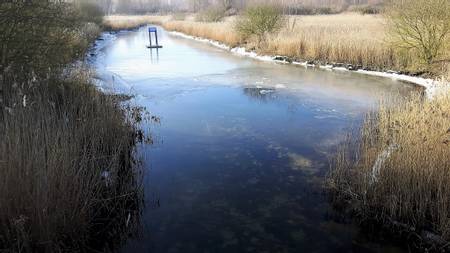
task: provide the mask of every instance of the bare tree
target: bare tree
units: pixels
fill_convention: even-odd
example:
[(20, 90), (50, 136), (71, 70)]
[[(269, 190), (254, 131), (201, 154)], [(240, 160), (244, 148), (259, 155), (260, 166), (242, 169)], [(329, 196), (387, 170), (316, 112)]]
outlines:
[(450, 0), (392, 0), (387, 5), (386, 12), (390, 26), (390, 33), (393, 44), (398, 47), (408, 49), (417, 50), (422, 61), (428, 65), (432, 64), (442, 53), (446, 42), (450, 35)]

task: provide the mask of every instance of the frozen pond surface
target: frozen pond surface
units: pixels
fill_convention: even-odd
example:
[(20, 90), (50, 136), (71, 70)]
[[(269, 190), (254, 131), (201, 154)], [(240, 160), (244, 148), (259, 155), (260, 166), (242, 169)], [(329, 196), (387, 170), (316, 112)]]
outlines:
[(155, 145), (141, 147), (145, 169), (145, 208), (142, 215), (142, 232), (140, 237), (129, 239), (121, 252), (387, 252), (404, 252), (398, 248), (376, 238), (372, 238), (352, 224), (340, 222), (331, 208), (322, 187), (324, 177), (329, 167), (328, 162), (335, 146), (349, 129), (360, 124), (362, 115), (372, 108), (381, 96), (389, 94), (407, 95), (414, 90), (412, 86), (391, 80), (345, 72), (336, 72), (262, 62), (234, 55), (206, 44), (169, 35), (160, 29), (159, 34), (164, 48), (158, 51), (147, 49), (148, 40), (146, 29), (121, 33), (93, 59), (99, 74), (108, 84), (104, 87), (136, 95), (136, 102), (161, 118), (161, 124), (149, 126), (157, 141)]

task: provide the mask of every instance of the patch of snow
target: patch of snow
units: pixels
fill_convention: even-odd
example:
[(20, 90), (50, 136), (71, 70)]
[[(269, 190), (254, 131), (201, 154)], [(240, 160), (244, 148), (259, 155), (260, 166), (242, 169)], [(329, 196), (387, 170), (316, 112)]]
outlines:
[(450, 84), (442, 81), (411, 76), (396, 73), (392, 71), (388, 72), (382, 72), (362, 70), (355, 71), (358, 73), (388, 78), (413, 83), (421, 86), (425, 88), (426, 93), (429, 98), (431, 98), (441, 92), (450, 91)]
[(180, 37), (184, 38), (191, 39), (201, 42), (207, 43), (219, 48), (226, 50), (230, 50), (230, 47), (224, 44), (217, 41), (207, 39), (193, 36), (182, 33), (181, 32), (171, 31), (170, 34)]

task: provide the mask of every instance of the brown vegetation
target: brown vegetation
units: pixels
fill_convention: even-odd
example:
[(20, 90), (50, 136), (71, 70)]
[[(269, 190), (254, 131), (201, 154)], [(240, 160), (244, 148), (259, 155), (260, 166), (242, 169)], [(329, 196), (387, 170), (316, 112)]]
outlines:
[(230, 32), (231, 26), (234, 24), (229, 21), (235, 19), (229, 18), (224, 22), (211, 23), (197, 22), (188, 20), (184, 21), (171, 21), (163, 22), (162, 25), (167, 29), (171, 31), (175, 31), (184, 33), (193, 36), (219, 41), (226, 44), (230, 46), (235, 46), (239, 45), (241, 41), (241, 37), (237, 34), (233, 32)]
[[(136, 200), (140, 196), (139, 185), (134, 177), (132, 153), (135, 129), (133, 119), (126, 110), (121, 107), (117, 98), (100, 93), (84, 78), (70, 76), (67, 80), (54, 79), (39, 82), (39, 88), (29, 91), (21, 100), (19, 104), (2, 108), (0, 130), (0, 193), (0, 249), (12, 249), (19, 252), (32, 252), (39, 250), (50, 252), (68, 249), (76, 249), (80, 250), (89, 245), (92, 239), (115, 234), (117, 227), (111, 226), (107, 232), (95, 224), (111, 224), (109, 219), (120, 217), (119, 225), (123, 226), (127, 215), (133, 215), (132, 209), (136, 207)], [(3, 81), (10, 81), (3, 75)]]
[(389, 106), (382, 102), (379, 109), (367, 115), (360, 133), (350, 136), (348, 142), (342, 145), (331, 169), (329, 184), (338, 202), (349, 201), (349, 207), (365, 219), (373, 219), (386, 223), (399, 222), (405, 224), (415, 233), (421, 236), (421, 231), (428, 231), (438, 235), (449, 242), (450, 238), (450, 169), (450, 98), (448, 94), (443, 94), (431, 100), (415, 97), (402, 102), (397, 102), (395, 106)]

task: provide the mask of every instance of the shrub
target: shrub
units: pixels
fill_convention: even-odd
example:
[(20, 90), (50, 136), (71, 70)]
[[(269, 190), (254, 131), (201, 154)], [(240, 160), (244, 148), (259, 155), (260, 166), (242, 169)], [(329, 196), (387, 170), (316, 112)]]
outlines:
[[(83, 57), (96, 31), (94, 24), (86, 24), (98, 19), (98, 9), (91, 9), (92, 5), (86, 4), (82, 4), (75, 6), (64, 3), (49, 1), (34, 1), (31, 5), (28, 1), (0, 2), (0, 36), (0, 45), (2, 45), (0, 68), (0, 73), (5, 69), (25, 75), (31, 73), (38, 75), (46, 76), (48, 72), (54, 72), (65, 66), (76, 58)], [(89, 16), (81, 11), (91, 10), (93, 16)]]
[(382, 9), (380, 8), (382, 7), (374, 6), (368, 6), (361, 8), (360, 11), (361, 14), (366, 15), (380, 14)]
[(259, 6), (254, 6), (247, 8), (243, 14), (237, 20), (235, 24), (235, 30), (244, 38), (248, 38), (254, 36), (258, 39), (258, 43), (262, 42), (266, 34), (278, 32), (285, 24), (285, 18), (280, 8), (270, 5), (261, 5)]
[(196, 21), (201, 22), (220, 22), (225, 16), (226, 9), (220, 6), (211, 6), (204, 10), (199, 12), (195, 17)]
[(390, 37), (392, 44), (396, 47), (401, 49), (412, 50), (418, 53), (420, 60), (428, 67), (439, 57), (441, 56), (445, 48), (445, 44), (450, 35), (450, 1), (446, 0), (412, 0), (408, 1), (392, 0), (388, 4), (386, 10), (387, 17), (390, 25)]

